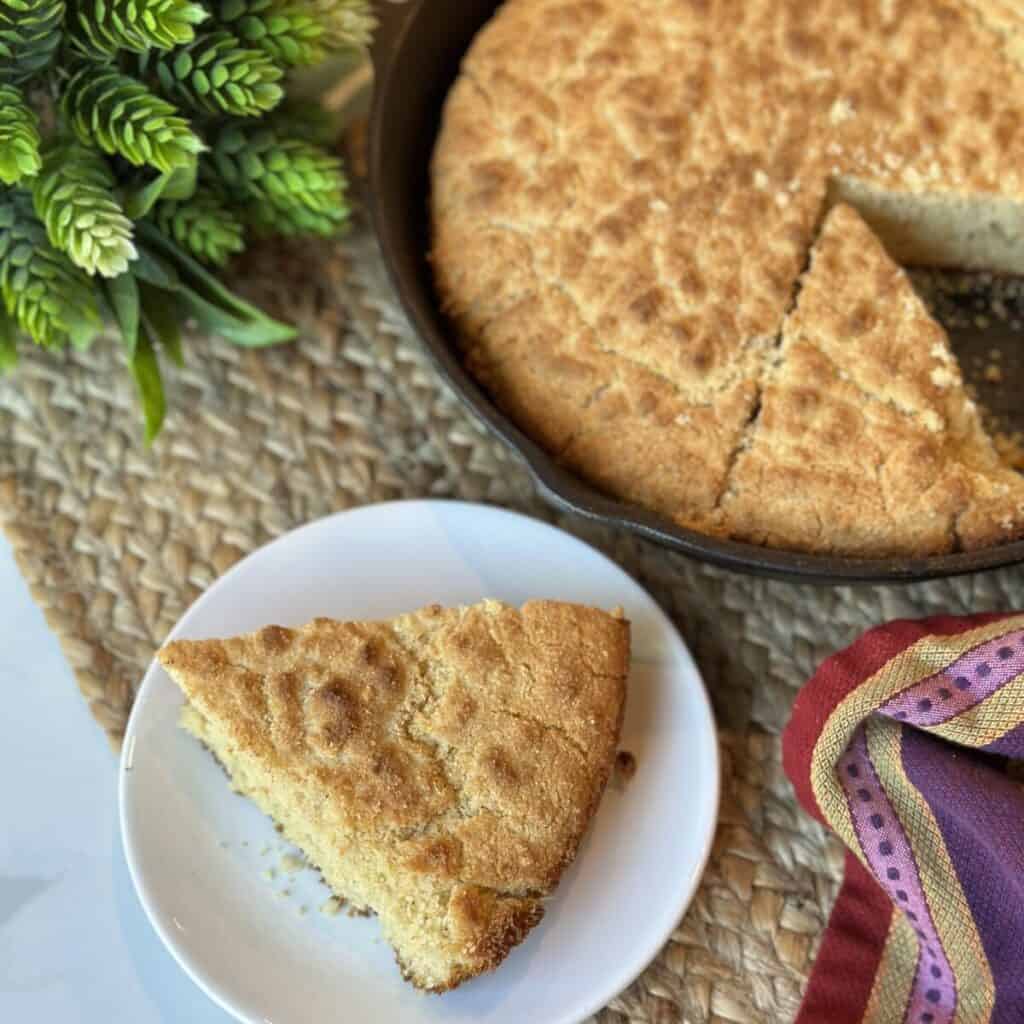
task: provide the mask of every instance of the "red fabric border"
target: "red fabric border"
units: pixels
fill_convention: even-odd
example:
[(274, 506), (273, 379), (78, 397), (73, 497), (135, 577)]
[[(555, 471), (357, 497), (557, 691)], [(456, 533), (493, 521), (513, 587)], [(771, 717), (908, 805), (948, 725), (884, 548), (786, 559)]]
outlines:
[(849, 850), (845, 859), (844, 881), (832, 912), (810, 981), (795, 1024), (860, 1024), (871, 992), (894, 912), (892, 903), (870, 873)]

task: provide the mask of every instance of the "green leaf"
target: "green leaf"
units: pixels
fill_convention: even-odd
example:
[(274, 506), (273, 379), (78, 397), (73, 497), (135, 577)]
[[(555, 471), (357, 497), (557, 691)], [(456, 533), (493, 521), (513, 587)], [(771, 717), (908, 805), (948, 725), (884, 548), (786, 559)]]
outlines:
[(16, 345), (17, 341), (17, 333), (14, 321), (0, 309), (0, 376), (7, 373), (17, 365), (18, 357)]
[(156, 226), (148, 222), (143, 222), (138, 225), (140, 234), (148, 244), (175, 267), (183, 280), (183, 284), (195, 286), (213, 302), (243, 318), (252, 317), (263, 318), (264, 313), (240, 299), (231, 292), (215, 277), (177, 245), (162, 234)]
[(196, 187), (198, 160), (159, 175), (154, 179), (126, 190), (123, 204), (125, 212), (132, 220), (140, 219), (149, 213), (156, 202), (161, 199), (183, 200), (191, 197)]
[(130, 357), (129, 364), (136, 386), (145, 421), (145, 440), (148, 446), (153, 441), (160, 431), (166, 412), (166, 401), (161, 374), (154, 346), (148, 334), (143, 330), (139, 335), (138, 342), (134, 354)]
[(138, 285), (132, 273), (128, 272), (104, 282), (104, 292), (121, 332), (124, 345), (130, 357), (135, 353), (138, 343), (140, 323), (140, 301)]
[(150, 335), (156, 338), (164, 352), (179, 367), (184, 366), (178, 306), (173, 294), (147, 284), (140, 284), (140, 290), (143, 324)]
[(137, 279), (166, 291), (174, 292), (178, 290), (181, 284), (180, 276), (174, 266), (163, 257), (140, 245), (138, 258), (133, 266), (133, 270)]
[(245, 347), (265, 347), (293, 340), (297, 333), (295, 329), (264, 316), (257, 320), (244, 319), (229, 312), (188, 287), (182, 287), (179, 295), (183, 304), (199, 323), (235, 344)]
[(186, 165), (177, 168), (170, 173), (168, 184), (159, 198), (167, 200), (185, 200), (191, 198), (196, 189), (198, 166), (198, 158)]
[(248, 346), (263, 346), (293, 340), (297, 333), (293, 327), (280, 323), (232, 293), (199, 263), (162, 235), (155, 226), (147, 222), (140, 222), (136, 227), (149, 248), (154, 249), (171, 261), (178, 270), (182, 280), (177, 293), (194, 316), (207, 327), (217, 331), (235, 343)]
[(136, 221), (147, 214), (166, 189), (170, 178), (176, 172), (168, 172), (160, 175), (142, 185), (128, 187), (124, 193), (123, 208), (127, 216)]

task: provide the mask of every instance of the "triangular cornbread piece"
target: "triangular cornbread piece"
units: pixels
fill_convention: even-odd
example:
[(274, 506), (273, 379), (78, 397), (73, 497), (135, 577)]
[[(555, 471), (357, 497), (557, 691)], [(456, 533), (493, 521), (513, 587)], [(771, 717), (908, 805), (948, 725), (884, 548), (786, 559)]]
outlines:
[(622, 719), (629, 654), (629, 623), (592, 608), (546, 601), (528, 602), (520, 611), (494, 600), (449, 610), (436, 605), (386, 622), (339, 622), (321, 618), (296, 631), (271, 625), (250, 635), (224, 640), (172, 641), (157, 656), (187, 697), (181, 723), (214, 752), (240, 792), (252, 798), (319, 869), (334, 892), (357, 909), (375, 910), (406, 978), (425, 990), (443, 991), (496, 966), (543, 916), (542, 902), (573, 858), (610, 774)]
[(968, 396), (944, 330), (930, 316), (907, 278), (854, 209), (841, 205), (829, 212), (800, 286), (798, 303), (783, 325), (781, 343), (764, 378), (760, 412), (738, 456), (721, 506), (724, 526), (736, 537), (799, 550), (833, 550), (860, 555), (922, 554), (991, 544), (1019, 534), (1024, 526), (1024, 478), (1004, 466), (982, 428), (977, 407)]

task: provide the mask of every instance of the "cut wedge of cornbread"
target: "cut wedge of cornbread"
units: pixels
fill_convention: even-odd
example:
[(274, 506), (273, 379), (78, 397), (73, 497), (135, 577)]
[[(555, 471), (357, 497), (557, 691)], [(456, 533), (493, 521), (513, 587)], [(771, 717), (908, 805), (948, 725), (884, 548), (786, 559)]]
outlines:
[(251, 798), (317, 866), (336, 896), (377, 915), (405, 977), (420, 988), (440, 993), (497, 966), (543, 916), (542, 901), (572, 861), (611, 772), (623, 713), (629, 656), (629, 623), (592, 607), (533, 600), (518, 610), (493, 600), (472, 606), (448, 609), (432, 606), (387, 622), (341, 622), (321, 618), (297, 630), (273, 626), (229, 640), (175, 641), (161, 649), (157, 658), (186, 695), (181, 724), (211, 749), (239, 792)]
[(1002, 462), (968, 393), (946, 334), (927, 311), (904, 271), (897, 266), (861, 217), (842, 203), (827, 215), (793, 309), (784, 322), (781, 340), (762, 381), (759, 416), (738, 453), (720, 509), (727, 520), (746, 525), (735, 533), (743, 539), (785, 548), (874, 556), (978, 547), (1014, 537), (1024, 496), (1024, 479)]

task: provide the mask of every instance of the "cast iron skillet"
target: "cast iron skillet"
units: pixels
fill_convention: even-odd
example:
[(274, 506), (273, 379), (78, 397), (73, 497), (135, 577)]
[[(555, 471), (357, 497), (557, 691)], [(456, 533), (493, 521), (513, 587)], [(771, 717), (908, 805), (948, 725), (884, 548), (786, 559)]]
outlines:
[(410, 320), (443, 378), (485, 424), (524, 459), (543, 498), (554, 507), (630, 531), (671, 549), (740, 572), (821, 583), (912, 581), (955, 575), (1024, 562), (1024, 541), (975, 552), (920, 558), (857, 559), (786, 552), (710, 537), (675, 525), (663, 518), (607, 497), (567, 471), (525, 435), (496, 406), (461, 365), (444, 318), (440, 313), (425, 255), (428, 249), (428, 166), (438, 128), (442, 104), (473, 36), (500, 6), (500, 0), (379, 0), (380, 29), (374, 55), (375, 89), (370, 128), (369, 167), (373, 217), (391, 279)]

